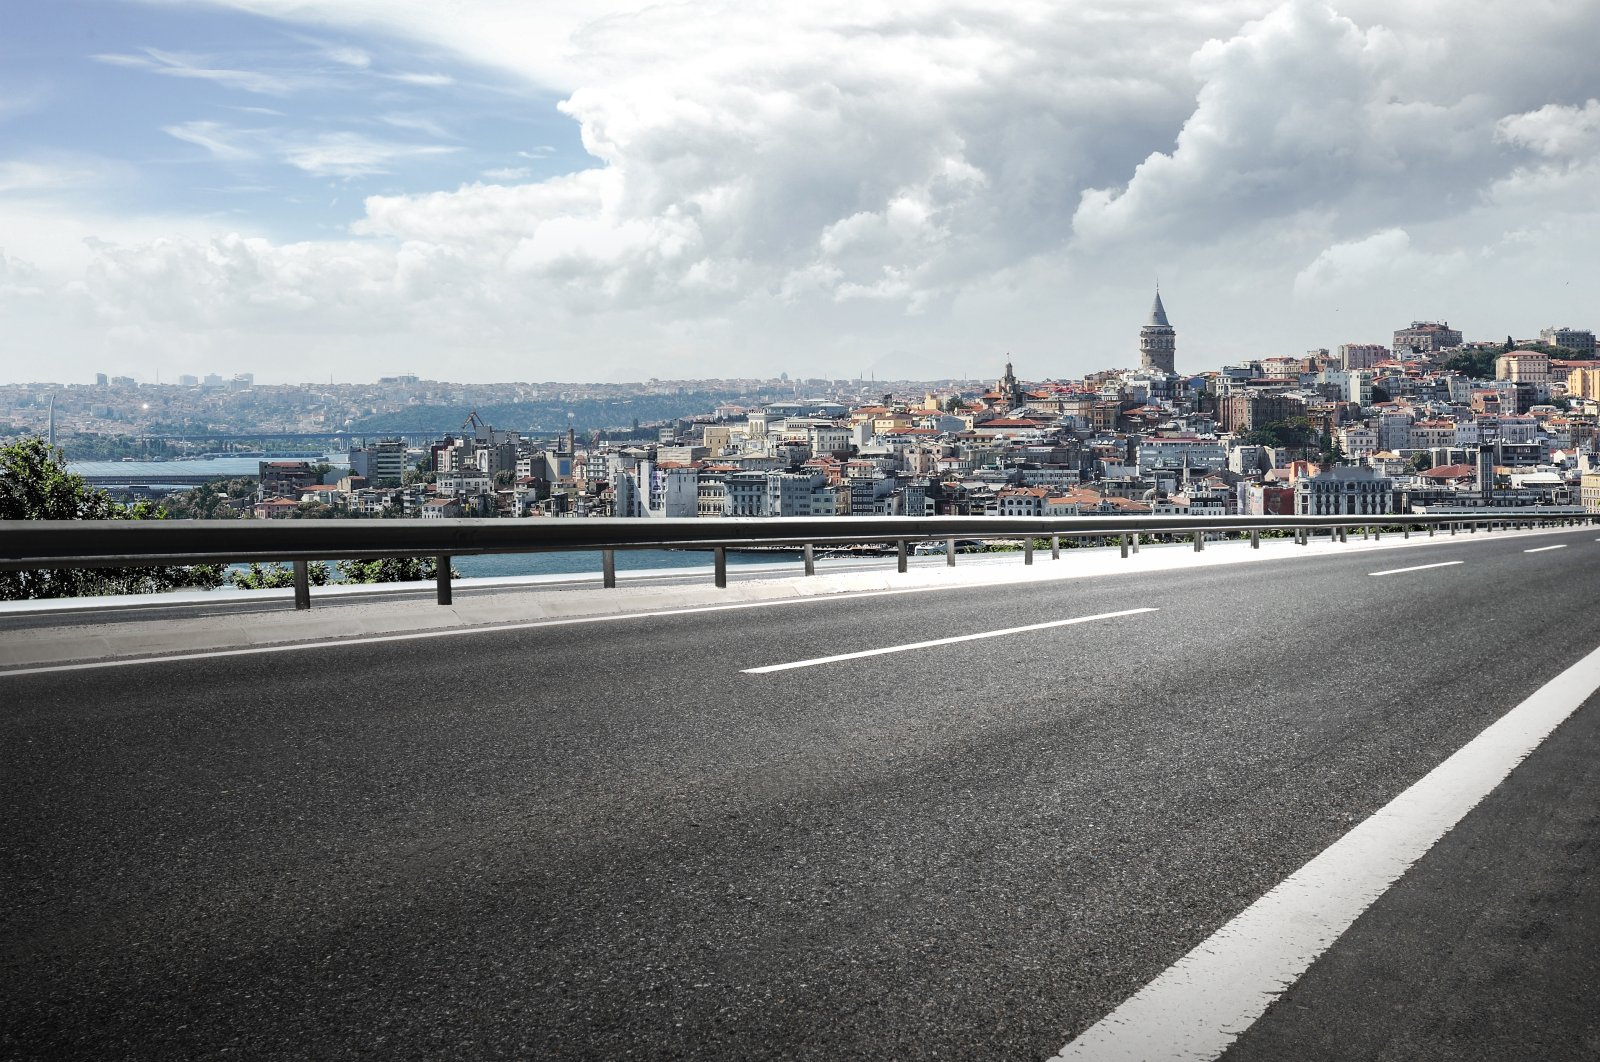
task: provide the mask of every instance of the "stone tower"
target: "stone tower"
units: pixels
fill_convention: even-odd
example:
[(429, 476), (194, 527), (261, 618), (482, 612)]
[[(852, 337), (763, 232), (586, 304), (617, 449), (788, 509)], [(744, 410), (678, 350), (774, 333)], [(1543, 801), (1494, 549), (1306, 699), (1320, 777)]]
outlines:
[(1007, 408), (1013, 409), (1024, 405), (1024, 390), (1014, 374), (1012, 363), (1008, 358), (1005, 364), (1005, 374), (995, 383), (994, 391), (1002, 396)]
[(1142, 370), (1148, 372), (1174, 373), (1176, 332), (1168, 320), (1158, 289), (1148, 320), (1140, 329), (1139, 342)]

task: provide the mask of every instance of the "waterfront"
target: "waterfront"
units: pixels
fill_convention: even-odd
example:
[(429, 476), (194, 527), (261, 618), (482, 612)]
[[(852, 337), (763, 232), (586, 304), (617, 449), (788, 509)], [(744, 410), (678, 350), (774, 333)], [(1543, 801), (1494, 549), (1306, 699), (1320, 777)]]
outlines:
[[(601, 554), (596, 551), (557, 552), (455, 556), (451, 562), (464, 578), (496, 578), (516, 576), (577, 574), (593, 573), (598, 577), (602, 569)], [(713, 561), (710, 552), (681, 550), (617, 550), (616, 566), (619, 571), (629, 571), (709, 567)], [(729, 551), (728, 565), (789, 564), (799, 566), (797, 555), (778, 553), (742, 553)]]

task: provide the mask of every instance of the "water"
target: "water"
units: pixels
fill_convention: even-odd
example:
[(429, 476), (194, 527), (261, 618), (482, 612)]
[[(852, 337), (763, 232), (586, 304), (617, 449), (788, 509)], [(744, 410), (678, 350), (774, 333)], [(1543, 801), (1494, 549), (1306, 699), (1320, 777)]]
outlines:
[[(524, 576), (594, 575), (597, 579), (602, 571), (602, 558), (598, 551), (452, 556), (452, 564), (463, 578), (500, 578)], [(649, 550), (617, 550), (616, 567), (619, 572), (710, 567), (714, 560), (708, 551)], [(729, 567), (759, 565), (787, 565), (799, 570), (800, 560), (798, 554), (728, 552)], [(247, 564), (228, 565), (229, 573), (248, 571)]]
[(69, 461), (67, 467), (69, 472), (89, 478), (113, 478), (132, 481), (141, 477), (212, 476), (219, 478), (257, 477), (261, 462), (271, 460), (306, 460), (315, 463), (322, 460), (337, 468), (348, 467), (348, 456), (344, 454), (328, 454), (319, 458), (313, 455), (296, 458), (230, 457), (185, 459), (166, 461)]
[[(466, 578), (575, 574), (592, 574), (598, 576), (602, 569), (602, 557), (598, 551), (561, 552), (457, 556), (452, 558), (452, 565)], [(708, 567), (714, 562), (710, 551), (648, 550), (617, 550), (615, 554), (617, 571), (628, 571)], [(769, 553), (743, 553), (730, 551), (727, 556), (729, 566), (779, 564), (800, 568), (800, 560), (797, 554)]]

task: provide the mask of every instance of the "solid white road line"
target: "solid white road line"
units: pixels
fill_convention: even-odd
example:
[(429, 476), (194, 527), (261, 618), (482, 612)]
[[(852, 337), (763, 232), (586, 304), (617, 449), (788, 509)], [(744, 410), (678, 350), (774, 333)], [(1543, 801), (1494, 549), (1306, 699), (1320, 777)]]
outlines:
[(1550, 681), (1383, 808), (1341, 838), (1162, 973), (1155, 980), (1069, 1044), (1055, 1058), (1059, 1060), (1160, 1059), (1210, 1060), (1216, 1058), (1282, 994), (1358, 917), (1600, 687), (1599, 648)]
[(1159, 609), (1148, 607), (1132, 609), (1061, 620), (880, 648), (859, 651), (786, 663), (743, 669), (744, 674), (763, 674), (894, 653), (1041, 630), (1154, 611)]
[[(482, 634), (549, 627), (667, 617), (688, 614), (793, 605), (828, 600), (824, 596), (736, 603), (521, 622), (497, 623), (380, 635), (375, 635), (187, 653), (110, 659), (6, 669), (0, 667), (0, 678), (111, 667), (241, 656), (302, 650)], [(925, 586), (849, 593), (850, 599), (931, 592), (949, 588), (941, 586)]]
[(1463, 564), (1462, 560), (1453, 561), (1399, 568), (1368, 573), (1371, 576), (1384, 576)]
[(1561, 544), (1555, 545), (1524, 550), (1525, 553), (1534, 553), (1557, 549), (1566, 548), (1566, 544)]

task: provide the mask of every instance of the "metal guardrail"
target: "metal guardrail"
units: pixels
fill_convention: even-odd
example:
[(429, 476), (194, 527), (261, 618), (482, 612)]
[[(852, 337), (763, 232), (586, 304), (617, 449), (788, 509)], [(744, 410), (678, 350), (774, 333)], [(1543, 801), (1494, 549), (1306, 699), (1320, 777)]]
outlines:
[(947, 565), (956, 564), (956, 540), (1018, 539), (1023, 544), (1024, 563), (1032, 564), (1035, 539), (1050, 538), (1052, 557), (1058, 557), (1062, 538), (1117, 540), (1124, 558), (1138, 551), (1141, 536), (1188, 536), (1201, 551), (1208, 536), (1246, 534), (1257, 549), (1262, 533), (1292, 532), (1301, 546), (1322, 531), (1343, 542), (1352, 528), (1373, 536), (1394, 528), (1407, 538), (1414, 530), (1429, 533), (1594, 522), (1597, 517), (1526, 509), (1477, 514), (1220, 517), (1095, 515), (1068, 517), (821, 517), (689, 519), (506, 519), (253, 521), (0, 521), (0, 570), (290, 561), (295, 570), (296, 608), (310, 608), (307, 564), (314, 560), (430, 556), (438, 559), (437, 593), (439, 604), (451, 604), (450, 557), (521, 552), (601, 551), (603, 586), (615, 587), (615, 550), (676, 548), (713, 551), (716, 586), (726, 587), (726, 549), (755, 546), (801, 546), (806, 576), (815, 574), (814, 547), (863, 543), (892, 543), (902, 572), (912, 543), (944, 540)]

